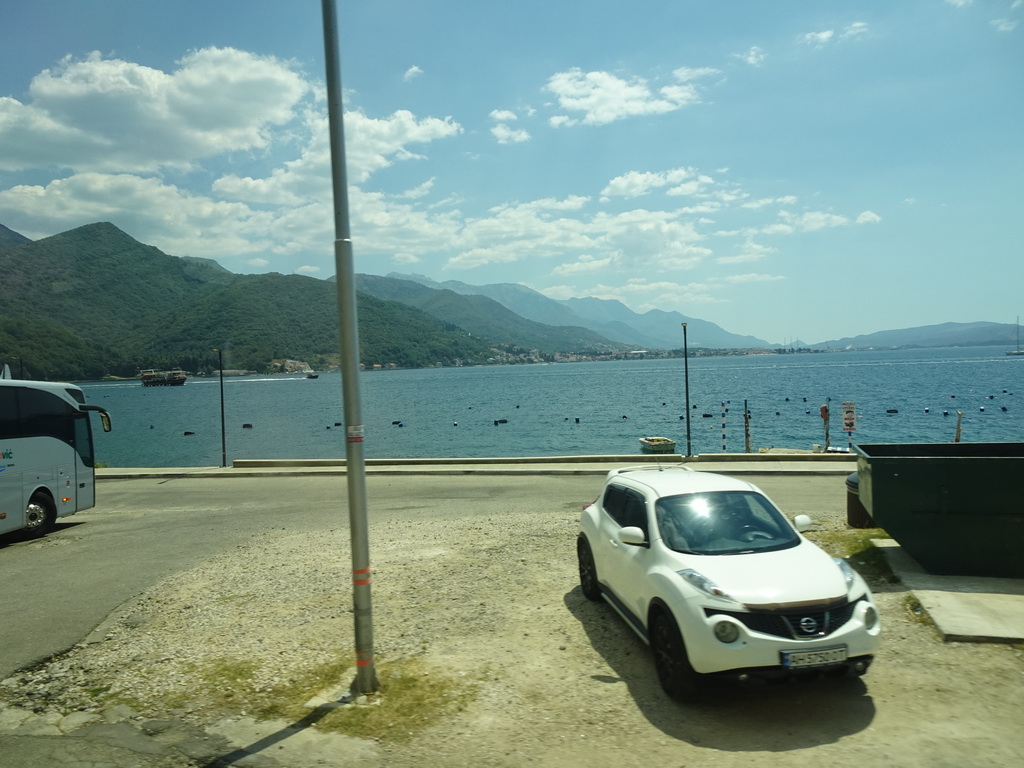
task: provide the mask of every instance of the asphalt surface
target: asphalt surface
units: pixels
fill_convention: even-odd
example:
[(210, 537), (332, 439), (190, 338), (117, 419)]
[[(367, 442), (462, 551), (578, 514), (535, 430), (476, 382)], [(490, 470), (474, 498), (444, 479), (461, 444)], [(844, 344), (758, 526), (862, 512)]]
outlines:
[[(25, 584), (25, 589), (5, 589), (0, 603), (0, 680), (83, 641), (119, 605), (171, 574), (184, 570), (259, 532), (278, 527), (296, 530), (342, 524), (336, 519), (347, 514), (344, 484), (329, 479), (346, 473), (344, 462), (239, 462), (232, 468), (99, 469), (98, 508), (63, 520), (57, 531), (41, 541), (21, 542), (15, 537), (0, 537), (0, 580), (7, 585)], [(0, 707), (0, 768), (132, 766), (140, 768), (231, 765), (278, 766), (263, 750), (241, 751), (222, 738), (177, 721), (137, 722), (129, 710), (114, 708), (97, 715), (75, 713), (62, 717)], [(551, 480), (514, 484), (517, 493), (534, 493), (542, 504), (553, 484), (584, 502), (597, 492), (600, 477), (613, 467), (680, 459), (631, 456), (520, 460), (366, 462), (368, 497), (384, 501), (381, 514), (428, 514), (432, 501), (457, 497), (471, 507), (473, 497), (509, 491), (509, 478), (532, 476)], [(879, 542), (895, 571), (910, 588), (947, 640), (1024, 643), (1024, 580), (943, 577), (926, 574), (894, 541)], [(856, 469), (855, 459), (844, 455), (776, 456), (701, 457), (691, 463), (694, 469), (749, 476), (791, 514), (820, 508), (823, 487), (834, 497), (838, 480)], [(119, 567), (110, 568), (112, 552)]]

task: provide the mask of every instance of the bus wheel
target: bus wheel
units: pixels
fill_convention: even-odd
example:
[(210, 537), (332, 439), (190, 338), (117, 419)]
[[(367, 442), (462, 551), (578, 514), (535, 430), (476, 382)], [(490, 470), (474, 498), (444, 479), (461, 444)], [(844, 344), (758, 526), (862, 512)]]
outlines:
[(32, 538), (41, 537), (52, 529), (55, 523), (56, 515), (52, 501), (46, 495), (36, 493), (31, 499), (26, 509), (26, 518), (25, 533)]

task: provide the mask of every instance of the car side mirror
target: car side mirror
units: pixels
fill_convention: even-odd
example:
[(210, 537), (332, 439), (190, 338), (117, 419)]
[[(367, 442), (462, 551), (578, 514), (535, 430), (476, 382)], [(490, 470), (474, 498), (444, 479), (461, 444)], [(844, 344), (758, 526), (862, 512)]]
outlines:
[(796, 530), (802, 533), (810, 529), (812, 525), (812, 519), (807, 515), (801, 515), (803, 514), (795, 516), (793, 520)]
[(646, 536), (641, 528), (634, 526), (629, 526), (619, 530), (618, 535), (620, 542), (630, 545), (642, 546), (646, 544)]

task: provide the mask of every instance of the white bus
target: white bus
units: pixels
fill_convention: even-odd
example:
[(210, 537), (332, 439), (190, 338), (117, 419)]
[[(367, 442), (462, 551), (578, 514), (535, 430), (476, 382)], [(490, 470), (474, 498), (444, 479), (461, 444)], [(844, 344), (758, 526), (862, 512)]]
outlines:
[(94, 451), (89, 412), (98, 412), (104, 431), (110, 431), (110, 417), (100, 406), (86, 404), (81, 388), (71, 384), (16, 380), (0, 378), (0, 534), (21, 530), (30, 536), (41, 536), (51, 529), (56, 519), (95, 506)]

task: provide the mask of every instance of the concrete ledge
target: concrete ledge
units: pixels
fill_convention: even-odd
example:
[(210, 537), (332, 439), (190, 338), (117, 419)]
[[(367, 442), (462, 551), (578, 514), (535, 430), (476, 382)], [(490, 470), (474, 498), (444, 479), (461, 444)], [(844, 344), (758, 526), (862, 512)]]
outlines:
[[(489, 465), (609, 464), (705, 463), (744, 462), (764, 463), (775, 462), (806, 462), (809, 466), (824, 464), (856, 464), (856, 456), (852, 454), (828, 453), (743, 453), (701, 454), (686, 458), (679, 454), (640, 454), (524, 457), (432, 458), (388, 459), (365, 459), (366, 467), (399, 467), (455, 465), (462, 466)], [(346, 467), (346, 459), (237, 459), (232, 461), (232, 467), (238, 469), (281, 467), (298, 467), (315, 468)]]

